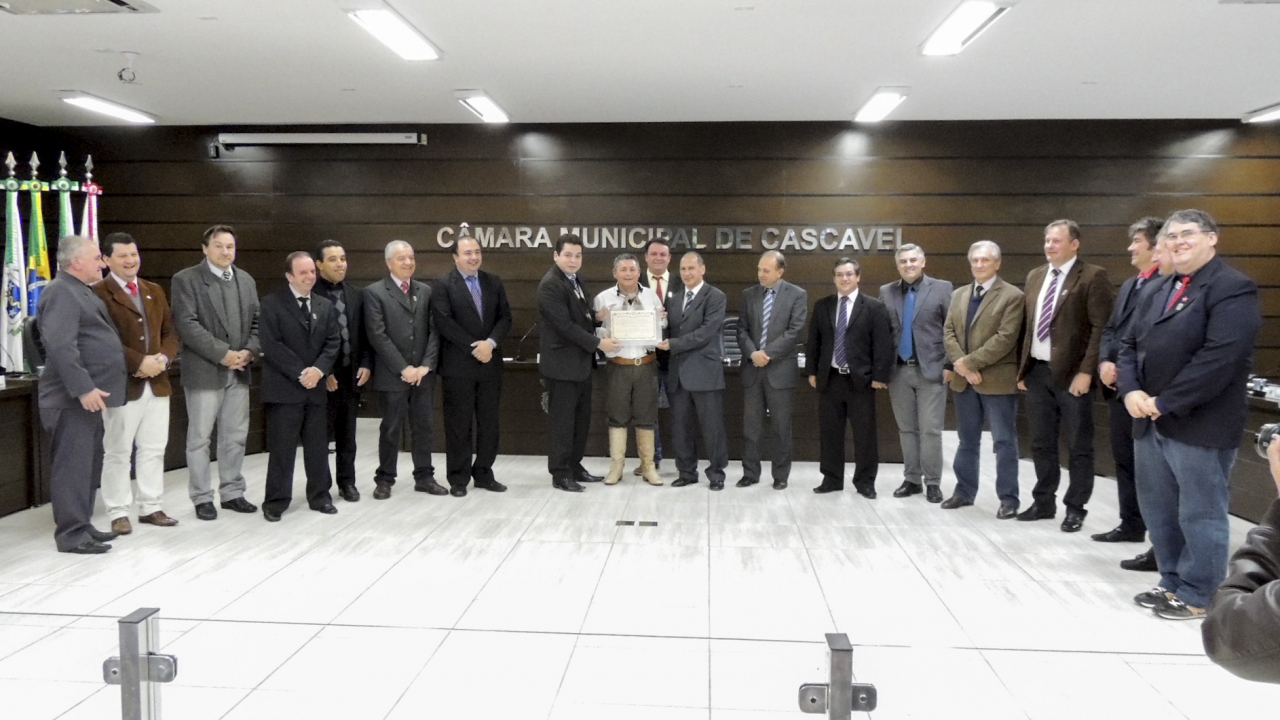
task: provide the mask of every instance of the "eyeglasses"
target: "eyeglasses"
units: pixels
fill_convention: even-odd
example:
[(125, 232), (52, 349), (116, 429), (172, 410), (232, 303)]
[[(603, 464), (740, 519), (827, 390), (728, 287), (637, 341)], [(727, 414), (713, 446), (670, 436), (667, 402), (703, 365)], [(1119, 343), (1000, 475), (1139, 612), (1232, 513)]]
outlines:
[(857, 273), (851, 272), (835, 272), (835, 278), (840, 279), (851, 279), (857, 277)]

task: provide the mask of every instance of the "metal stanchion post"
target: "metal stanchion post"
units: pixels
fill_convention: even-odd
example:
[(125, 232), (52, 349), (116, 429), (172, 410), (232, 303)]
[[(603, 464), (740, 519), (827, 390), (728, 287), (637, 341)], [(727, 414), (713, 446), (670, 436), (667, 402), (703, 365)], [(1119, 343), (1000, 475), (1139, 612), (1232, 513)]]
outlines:
[(852, 647), (846, 634), (829, 634), (825, 635), (828, 646), (829, 680), (827, 684), (803, 684), (799, 690), (799, 705), (802, 712), (816, 714), (825, 713), (829, 720), (850, 720), (852, 712), (869, 712), (876, 709), (878, 696), (873, 684), (853, 684), (852, 659)]
[(106, 659), (103, 664), (104, 681), (109, 684), (121, 685), (122, 720), (161, 720), (160, 688), (158, 684), (171, 682), (177, 675), (177, 657), (157, 653), (160, 643), (158, 622), (159, 608), (141, 608), (119, 620), (120, 656)]

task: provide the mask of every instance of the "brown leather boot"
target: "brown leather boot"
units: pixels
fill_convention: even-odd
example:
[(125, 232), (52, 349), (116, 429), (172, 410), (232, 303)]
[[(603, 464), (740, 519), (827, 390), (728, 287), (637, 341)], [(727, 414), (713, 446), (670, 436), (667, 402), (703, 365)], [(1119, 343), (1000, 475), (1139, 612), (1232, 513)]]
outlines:
[(645, 481), (652, 485), (659, 486), (663, 485), (663, 481), (658, 473), (653, 460), (655, 445), (654, 429), (636, 428), (637, 447), (639, 452), (641, 466), (641, 474)]

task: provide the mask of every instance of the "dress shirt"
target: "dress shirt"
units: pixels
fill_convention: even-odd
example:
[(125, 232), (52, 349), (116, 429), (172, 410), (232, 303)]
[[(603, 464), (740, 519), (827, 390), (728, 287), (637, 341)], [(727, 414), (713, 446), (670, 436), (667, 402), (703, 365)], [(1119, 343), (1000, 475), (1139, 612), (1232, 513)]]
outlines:
[(217, 267), (210, 260), (206, 259), (206, 264), (210, 271), (220, 280), (224, 280), (224, 272), (231, 272), (234, 280), (234, 266), (229, 266), (226, 271)]
[[(696, 286), (692, 288), (682, 286), (681, 292), (682, 302), (682, 311), (691, 303), (696, 299), (697, 295), (704, 286), (706, 281), (702, 281)], [(693, 292), (691, 297), (688, 292)]]
[[(835, 305), (832, 321), (834, 330), (839, 332), (839, 320), (840, 306), (844, 298), (848, 296), (848, 301), (846, 311), (846, 332), (847, 330), (847, 324), (851, 318), (853, 307), (856, 303), (860, 291), (856, 289), (847, 295), (838, 295)], [(842, 367), (837, 361), (834, 351), (832, 355), (831, 367), (837, 369)]]
[[(1030, 353), (1033, 358), (1047, 362), (1051, 359), (1051, 339), (1039, 340), (1035, 331), (1039, 326), (1046, 293), (1053, 280), (1052, 272), (1055, 268), (1051, 264), (1036, 300), (1034, 321), (1031, 326), (1031, 348)], [(1057, 296), (1053, 300), (1052, 312), (1056, 312), (1056, 307), (1061, 298), (1067, 276), (1078, 258), (1078, 256), (1069, 260), (1061, 266), (1057, 268), (1060, 272), (1056, 289)]]
[[(632, 304), (629, 301), (616, 284), (599, 293), (593, 300), (593, 309), (597, 312), (606, 308), (613, 310), (648, 310), (656, 312), (660, 315), (662, 304), (653, 289), (640, 286)], [(656, 346), (625, 345), (614, 351), (606, 353), (606, 357), (617, 357), (629, 359), (642, 358), (655, 350)]]
[[(664, 295), (671, 292), (672, 289), (670, 284), (671, 274), (669, 270), (664, 272), (660, 275), (656, 275), (646, 269), (646, 276), (648, 280), (648, 287), (654, 290), (655, 294), (657, 293), (656, 286), (656, 281), (660, 279)], [(665, 303), (665, 297), (661, 298)]]

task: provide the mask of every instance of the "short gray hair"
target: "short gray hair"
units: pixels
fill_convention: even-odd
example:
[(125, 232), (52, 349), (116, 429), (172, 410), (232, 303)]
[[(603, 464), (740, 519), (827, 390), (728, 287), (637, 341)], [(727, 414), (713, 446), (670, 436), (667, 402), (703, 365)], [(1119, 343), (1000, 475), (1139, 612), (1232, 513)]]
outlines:
[(897, 260), (904, 252), (919, 251), (922, 257), (925, 256), (924, 251), (918, 244), (909, 243), (899, 247), (895, 253), (895, 260)]
[(413, 247), (408, 242), (401, 240), (391, 240), (386, 246), (384, 252), (384, 259), (390, 261), (400, 247), (406, 247), (413, 251)]
[(56, 256), (56, 260), (59, 271), (69, 268), (79, 254), (83, 251), (86, 246), (94, 246), (93, 241), (89, 238), (81, 236), (72, 235), (59, 238)]
[(988, 250), (996, 260), (1001, 260), (1001, 250), (998, 244), (992, 241), (986, 239), (977, 241), (970, 246), (967, 257), (972, 261), (973, 254), (979, 250)]
[(637, 257), (631, 253), (622, 253), (614, 258), (612, 267), (615, 272), (620, 264), (628, 261), (636, 263), (638, 269), (639, 263)]

